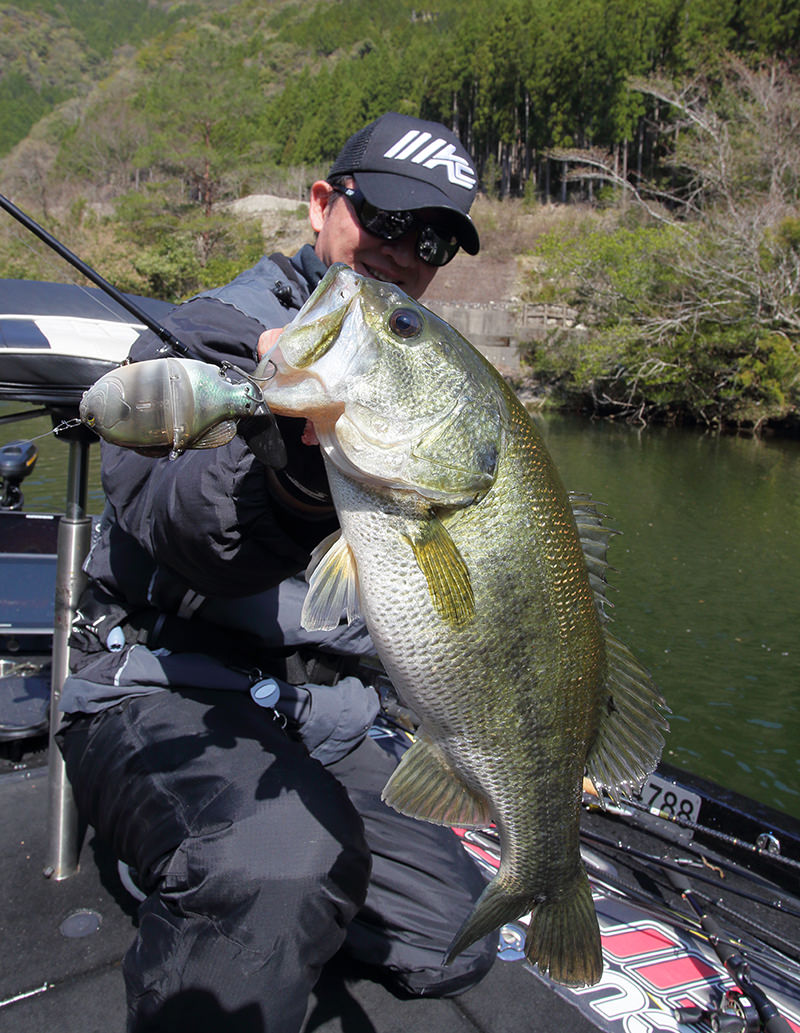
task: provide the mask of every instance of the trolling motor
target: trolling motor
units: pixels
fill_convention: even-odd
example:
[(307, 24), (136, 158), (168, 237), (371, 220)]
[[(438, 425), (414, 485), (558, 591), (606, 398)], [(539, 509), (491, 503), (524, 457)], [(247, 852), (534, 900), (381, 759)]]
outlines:
[(0, 489), (3, 493), (0, 497), (0, 510), (22, 510), (24, 499), (20, 484), (33, 470), (39, 453), (32, 441), (18, 440), (0, 447)]

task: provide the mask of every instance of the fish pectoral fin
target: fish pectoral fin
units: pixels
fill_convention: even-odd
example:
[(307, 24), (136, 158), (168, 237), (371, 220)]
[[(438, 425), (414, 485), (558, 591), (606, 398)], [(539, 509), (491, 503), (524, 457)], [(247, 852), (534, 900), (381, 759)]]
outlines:
[(306, 574), (309, 586), (301, 615), (301, 625), (308, 631), (334, 630), (341, 622), (342, 614), (346, 613), (348, 623), (352, 622), (359, 612), (357, 569), (354, 556), (344, 537), (337, 531), (322, 541), (314, 550)]
[(231, 419), (222, 421), (209, 429), (189, 445), (183, 447), (189, 447), (196, 449), (216, 448), (226, 444), (232, 440), (236, 433), (237, 429), (237, 422)]
[(449, 763), (440, 748), (428, 738), (420, 737), (407, 751), (383, 790), (382, 799), (400, 813), (436, 824), (470, 828), (486, 827), (493, 821), (488, 801), (482, 795), (466, 785)]
[(437, 517), (433, 516), (422, 524), (420, 531), (414, 537), (404, 536), (411, 546), (417, 563), (425, 577), (434, 607), (444, 621), (456, 628), (465, 626), (475, 617), (474, 596), (469, 570), (446, 528)]
[(622, 643), (606, 632), (606, 645), (609, 662), (609, 670), (603, 699), (603, 711), (597, 736), (587, 759), (587, 773), (599, 791), (604, 789), (614, 801), (618, 792), (628, 795), (638, 790), (657, 765), (664, 745), (664, 733), (669, 727), (666, 717), (670, 710), (646, 670)]

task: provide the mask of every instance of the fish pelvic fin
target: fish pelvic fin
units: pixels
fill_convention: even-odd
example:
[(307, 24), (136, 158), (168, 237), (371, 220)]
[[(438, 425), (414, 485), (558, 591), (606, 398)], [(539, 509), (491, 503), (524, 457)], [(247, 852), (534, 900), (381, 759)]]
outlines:
[(474, 595), (469, 571), (459, 551), (445, 527), (437, 517), (432, 516), (423, 523), (416, 536), (403, 535), (411, 547), (418, 565), (425, 576), (433, 606), (445, 622), (456, 628), (466, 626), (475, 615)]
[(647, 671), (621, 642), (606, 633), (606, 645), (609, 667), (602, 704), (603, 709), (598, 733), (587, 759), (587, 773), (599, 791), (604, 790), (616, 802), (618, 793), (629, 795), (636, 792), (656, 767), (665, 742), (664, 734), (669, 728), (666, 716), (670, 710)]
[(421, 735), (405, 754), (383, 789), (382, 800), (400, 813), (436, 824), (472, 828), (488, 826), (492, 821), (488, 802), (482, 795), (465, 784), (450, 764), (440, 748), (430, 740)]
[(350, 624), (359, 612), (357, 571), (355, 559), (349, 546), (339, 530), (323, 540), (313, 551), (306, 575), (309, 587), (301, 614), (301, 624), (306, 630), (315, 631), (332, 630), (338, 626), (344, 612)]
[(598, 982), (602, 976), (603, 966), (600, 933), (589, 882), (584, 870), (580, 868), (572, 882), (563, 887), (559, 894), (537, 902), (533, 908), (525, 945), (525, 956), (556, 982), (572, 987), (589, 986)]

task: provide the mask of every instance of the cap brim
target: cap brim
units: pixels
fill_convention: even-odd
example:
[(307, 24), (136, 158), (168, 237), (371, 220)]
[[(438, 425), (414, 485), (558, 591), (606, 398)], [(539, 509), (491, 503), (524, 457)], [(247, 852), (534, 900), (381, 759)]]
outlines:
[(480, 246), (478, 232), (471, 218), (456, 206), (448, 196), (430, 183), (395, 174), (359, 171), (351, 174), (366, 198), (373, 206), (391, 211), (414, 210), (425, 208), (435, 208), (448, 212), (448, 221), (452, 220), (453, 230), (462, 248), (470, 255), (478, 254)]

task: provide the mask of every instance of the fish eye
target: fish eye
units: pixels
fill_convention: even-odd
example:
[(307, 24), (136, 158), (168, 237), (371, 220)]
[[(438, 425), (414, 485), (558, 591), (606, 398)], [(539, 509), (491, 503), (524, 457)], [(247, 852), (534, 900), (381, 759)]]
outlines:
[(399, 308), (392, 313), (389, 320), (389, 325), (392, 331), (401, 338), (408, 339), (419, 335), (423, 326), (423, 321), (419, 314), (413, 309)]

